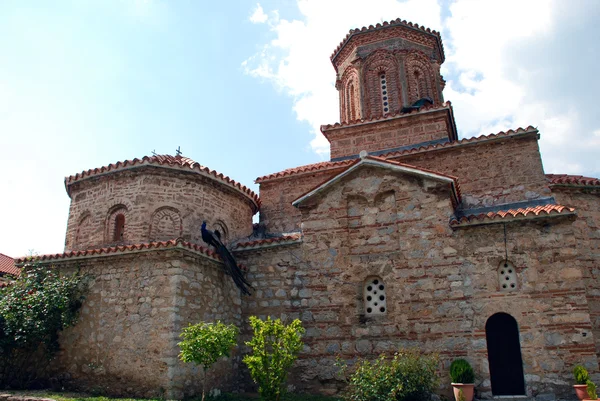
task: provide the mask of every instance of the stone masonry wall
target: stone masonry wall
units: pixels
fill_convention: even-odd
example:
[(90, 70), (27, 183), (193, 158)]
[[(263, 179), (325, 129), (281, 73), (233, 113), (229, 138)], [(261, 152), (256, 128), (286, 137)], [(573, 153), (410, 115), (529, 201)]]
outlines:
[[(583, 363), (595, 374), (598, 366), (584, 276), (586, 269), (577, 257), (577, 241), (573, 222), (565, 218), (507, 224), (507, 254), (517, 271), (517, 291), (507, 293), (500, 290), (498, 269), (505, 256), (503, 225), (499, 224), (453, 230), (447, 225), (453, 210), (447, 188), (433, 181), (371, 168), (362, 168), (346, 177), (323, 194), (310, 199), (302, 207), (303, 243), (237, 253), (250, 270), (249, 278), (255, 288), (254, 296), (244, 299), (244, 315), (274, 316), (286, 319), (300, 318), (307, 330), (304, 349), (290, 377), (291, 384), (302, 391), (336, 393), (343, 384), (336, 379), (336, 356), (351, 360), (357, 356), (372, 358), (383, 352), (392, 352), (399, 347), (417, 347), (427, 352), (440, 352), (442, 385), (445, 392), (449, 389), (448, 367), (453, 358), (464, 357), (471, 361), (477, 372), (479, 397), (491, 398), (485, 331), (486, 320), (498, 311), (508, 313), (516, 319), (519, 329), (527, 393), (531, 396), (553, 392), (571, 398), (572, 365)], [(383, 316), (367, 316), (362, 291), (367, 279), (375, 277), (384, 283), (388, 309)], [(380, 213), (390, 210), (389, 199), (394, 199), (396, 213)], [(359, 198), (365, 207), (348, 206)], [(389, 247), (390, 240), (397, 245), (394, 250)]]
[(410, 115), (372, 123), (366, 123), (339, 128), (325, 130), (324, 133), (330, 143), (331, 159), (349, 156), (356, 156), (363, 150), (373, 152), (442, 139), (448, 139), (451, 128), (447, 110), (414, 115)]
[(532, 135), (527, 137), (511, 138), (502, 141), (486, 142), (444, 150), (433, 151), (398, 157), (394, 160), (448, 174), (458, 177), (463, 197), (463, 201), (466, 207), (480, 207), (519, 201), (529, 200), (551, 196), (545, 177), (536, 137)]
[(266, 226), (268, 232), (277, 233), (299, 231), (301, 219), (299, 210), (292, 205), (292, 202), (318, 185), (340, 172), (342, 169), (337, 169), (308, 174), (296, 175), (272, 181), (260, 183), (261, 208), (260, 213), (260, 222)]
[[(181, 329), (191, 323), (218, 320), (239, 324), (241, 312), (239, 294), (222, 270), (220, 263), (184, 250), (155, 250), (155, 251), (81, 260), (77, 262), (64, 262), (58, 267), (65, 273), (79, 268), (92, 279), (81, 310), (78, 323), (61, 334), (60, 341), (61, 346), (56, 375), (68, 379), (65, 385), (88, 391), (97, 390), (110, 395), (177, 399), (199, 393), (203, 369), (184, 364), (178, 358)], [(218, 363), (210, 378), (210, 386), (232, 391), (233, 360)]]
[(558, 187), (553, 189), (553, 194), (556, 198), (558, 203), (574, 207), (578, 215), (577, 221), (573, 224), (577, 241), (577, 251), (580, 262), (584, 268), (584, 276), (587, 288), (587, 299), (589, 304), (594, 335), (596, 339), (596, 352), (600, 357), (600, 190), (585, 190), (574, 188), (562, 188)]
[(252, 231), (252, 210), (247, 200), (226, 187), (207, 178), (189, 173), (173, 172), (153, 167), (120, 172), (77, 183), (72, 186), (71, 201), (66, 239), (65, 250), (87, 249), (115, 244), (113, 237), (115, 213), (123, 213), (125, 217), (124, 243), (136, 243), (157, 240), (166, 240), (181, 237), (188, 241), (201, 243), (200, 227), (203, 220), (207, 221), (210, 229), (225, 230), (225, 240), (230, 241), (250, 235)]

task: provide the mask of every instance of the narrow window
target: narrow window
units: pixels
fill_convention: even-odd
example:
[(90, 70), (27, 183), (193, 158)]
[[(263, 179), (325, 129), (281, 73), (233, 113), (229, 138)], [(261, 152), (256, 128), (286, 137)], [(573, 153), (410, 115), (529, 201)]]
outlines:
[(499, 285), (500, 290), (504, 292), (508, 292), (517, 290), (517, 276), (516, 271), (514, 266), (511, 262), (507, 261), (502, 261), (498, 269)]
[(349, 96), (350, 96), (349, 101), (349, 105), (350, 111), (349, 109), (350, 117), (350, 121), (354, 121), (356, 119), (355, 108), (355, 100), (354, 85), (350, 83), (349, 90)]
[(415, 92), (416, 91), (415, 96), (416, 94), (416, 99), (414, 100), (420, 100), (422, 97), (422, 92), (420, 78), (419, 73), (420, 72), (416, 71), (414, 73)]
[(122, 214), (118, 214), (115, 219), (114, 236), (113, 240), (116, 242), (120, 242), (124, 241), (125, 221), (125, 216)]
[(384, 72), (382, 72), (379, 77), (380, 79), (381, 88), (381, 92), (382, 106), (384, 114), (388, 113), (389, 111), (388, 91), (387, 84), (386, 76)]
[(384, 283), (379, 277), (373, 277), (366, 280), (364, 287), (364, 296), (365, 314), (366, 316), (383, 315), (387, 312), (387, 302)]

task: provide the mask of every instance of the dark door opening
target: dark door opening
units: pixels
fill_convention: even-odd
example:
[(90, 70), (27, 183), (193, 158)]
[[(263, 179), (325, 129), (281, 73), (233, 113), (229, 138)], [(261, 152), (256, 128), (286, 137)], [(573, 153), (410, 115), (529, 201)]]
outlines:
[(516, 321), (511, 315), (504, 313), (496, 313), (489, 318), (486, 324), (486, 334), (488, 357), (491, 379), (492, 392), (494, 396), (511, 395), (525, 395), (525, 389), (522, 360), (520, 346), (518, 326)]

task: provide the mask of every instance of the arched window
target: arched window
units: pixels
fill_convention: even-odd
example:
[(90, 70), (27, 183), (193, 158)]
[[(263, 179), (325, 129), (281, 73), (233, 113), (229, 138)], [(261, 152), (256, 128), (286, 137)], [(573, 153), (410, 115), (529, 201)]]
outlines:
[(387, 114), (389, 111), (389, 103), (388, 88), (386, 76), (385, 72), (380, 72), (379, 76), (380, 80), (381, 93), (382, 109), (384, 114)]
[(114, 230), (113, 241), (118, 242), (123, 242), (124, 240), (125, 226), (125, 216), (122, 214), (117, 214), (115, 218), (114, 226)]
[(365, 280), (363, 295), (364, 293), (365, 316), (374, 316), (386, 314), (387, 308), (387, 302), (384, 282), (378, 277), (372, 277)]
[(517, 290), (517, 277), (516, 270), (514, 266), (511, 262), (505, 260), (500, 263), (498, 270), (499, 285), (500, 291), (508, 292)]

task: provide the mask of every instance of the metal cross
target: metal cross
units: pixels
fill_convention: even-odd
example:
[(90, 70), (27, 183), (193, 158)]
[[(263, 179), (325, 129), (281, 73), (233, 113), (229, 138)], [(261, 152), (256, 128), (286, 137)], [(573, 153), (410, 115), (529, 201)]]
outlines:
[(180, 151), (180, 146), (178, 146), (178, 149), (177, 147), (176, 152), (177, 156), (179, 156), (183, 153)]

